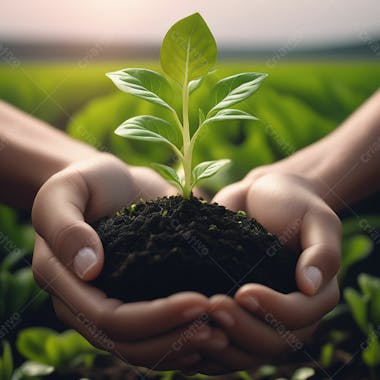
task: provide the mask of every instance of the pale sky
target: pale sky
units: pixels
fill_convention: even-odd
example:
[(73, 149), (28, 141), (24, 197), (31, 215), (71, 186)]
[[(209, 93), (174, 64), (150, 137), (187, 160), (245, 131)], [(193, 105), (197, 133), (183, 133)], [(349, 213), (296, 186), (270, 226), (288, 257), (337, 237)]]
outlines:
[(138, 43), (148, 42), (159, 43), (167, 30), (175, 21), (198, 10), (206, 20), (214, 34), (219, 44), (255, 46), (281, 46), (296, 40), (298, 45), (323, 45), (338, 42), (359, 42), (365, 34), (371, 37), (380, 36), (380, 0), (216, 0), (0, 0), (0, 41), (7, 39), (68, 40)]

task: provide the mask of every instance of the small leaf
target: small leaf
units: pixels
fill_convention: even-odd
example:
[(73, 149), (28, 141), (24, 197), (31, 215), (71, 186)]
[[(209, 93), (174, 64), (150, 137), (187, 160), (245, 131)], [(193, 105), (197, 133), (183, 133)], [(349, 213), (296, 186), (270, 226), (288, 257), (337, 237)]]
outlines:
[(320, 360), (321, 365), (325, 368), (327, 368), (332, 364), (334, 353), (334, 345), (331, 343), (327, 343), (323, 345), (321, 349)]
[(207, 76), (211, 75), (211, 74), (215, 73), (216, 70), (210, 70), (206, 75), (201, 77), (201, 78), (196, 79), (189, 82), (189, 94), (191, 94), (200, 87), (203, 82)]
[(202, 77), (191, 81), (189, 84), (189, 94), (192, 94), (195, 90), (199, 88), (203, 81), (204, 77)]
[(138, 68), (130, 68), (123, 70), (112, 72), (106, 74), (119, 89), (127, 93), (161, 106), (173, 111), (173, 108), (165, 101), (161, 98), (172, 92), (169, 84), (165, 78), (160, 73), (150, 70)]
[(45, 349), (45, 343), (48, 337), (57, 335), (56, 331), (46, 328), (31, 327), (23, 330), (19, 333), (16, 344), (19, 352), (26, 358), (30, 360), (35, 361), (46, 364), (48, 364), (48, 356)]
[(127, 138), (131, 139), (155, 142), (161, 142), (167, 144), (177, 151), (178, 149), (173, 142), (169, 140), (169, 137), (177, 137), (178, 133), (175, 127), (173, 126), (165, 120), (157, 117), (146, 115), (133, 117), (127, 120), (115, 130), (115, 134)]
[(199, 110), (199, 126), (202, 125), (205, 120), (205, 116), (204, 113), (200, 107)]
[(11, 349), (10, 345), (7, 341), (3, 341), (2, 345), (0, 341), (0, 347), (3, 346), (3, 351), (1, 356), (0, 357), (0, 377), (1, 379), (10, 380), (13, 370), (13, 358)]
[(240, 110), (234, 109), (223, 109), (218, 112), (213, 116), (209, 118), (204, 121), (204, 124), (212, 122), (224, 121), (233, 120), (259, 120), (256, 117), (246, 112)]
[(376, 277), (369, 275), (365, 273), (361, 273), (358, 277), (358, 281), (360, 288), (364, 295), (367, 295), (372, 298), (377, 294), (375, 293), (380, 293), (380, 279)]
[(303, 367), (298, 369), (294, 372), (294, 373), (291, 379), (292, 380), (306, 380), (313, 376), (315, 374), (315, 370), (313, 368), (309, 367)]
[(161, 65), (164, 72), (182, 86), (207, 74), (216, 63), (217, 49), (215, 40), (206, 23), (198, 12), (179, 21), (172, 26), (167, 33), (163, 41), (160, 54)]
[(373, 243), (371, 239), (367, 236), (363, 234), (359, 234), (343, 240), (342, 252), (341, 269), (340, 267), (339, 277), (342, 282), (348, 270), (351, 266), (367, 257), (371, 252), (373, 248)]
[(351, 288), (346, 288), (344, 291), (344, 297), (349, 306), (352, 315), (355, 321), (364, 333), (368, 333), (368, 323), (367, 325), (368, 317), (368, 312), (367, 308), (368, 300), (368, 296), (363, 297), (355, 290)]
[(22, 375), (29, 377), (46, 376), (54, 372), (54, 367), (49, 365), (44, 364), (31, 361), (28, 361), (24, 363), (23, 364), (19, 369)]
[(380, 346), (378, 338), (378, 336), (372, 325), (369, 326), (369, 331), (367, 339), (367, 343), (368, 345), (364, 351), (362, 353), (362, 357), (367, 366), (371, 367), (375, 367), (379, 365), (380, 363)]
[(216, 100), (216, 105), (210, 110), (209, 114), (210, 114), (218, 110), (226, 108), (236, 103), (243, 101), (254, 93), (258, 89), (262, 82), (267, 76), (267, 74), (251, 72), (237, 74), (223, 79), (215, 85), (214, 92)]
[(183, 191), (183, 185), (181, 180), (175, 170), (169, 166), (156, 163), (152, 163), (151, 166), (164, 178), (176, 186), (182, 191)]
[(199, 180), (204, 179), (210, 177), (217, 173), (220, 170), (227, 165), (231, 163), (231, 160), (227, 159), (222, 159), (220, 160), (203, 162), (199, 164), (194, 168), (192, 173), (193, 179), (193, 187)]
[(380, 279), (376, 277), (363, 273), (358, 276), (358, 282), (363, 294), (369, 298), (369, 320), (377, 325), (380, 323)]

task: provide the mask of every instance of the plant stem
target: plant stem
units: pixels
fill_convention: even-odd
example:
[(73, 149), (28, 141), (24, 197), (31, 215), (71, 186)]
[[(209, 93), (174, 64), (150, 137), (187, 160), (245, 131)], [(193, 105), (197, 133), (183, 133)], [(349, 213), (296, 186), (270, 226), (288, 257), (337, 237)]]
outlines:
[(190, 47), (190, 39), (187, 45), (186, 60), (185, 75), (182, 90), (183, 121), (183, 160), (184, 176), (183, 195), (185, 199), (190, 199), (192, 192), (192, 156), (193, 146), (191, 143), (190, 131), (189, 118), (189, 82), (188, 84), (189, 76), (188, 77), (189, 69)]
[(184, 180), (183, 195), (185, 199), (190, 199), (191, 195), (191, 184), (192, 156), (192, 146), (190, 136), (189, 116), (188, 112), (189, 108), (189, 92), (188, 90), (187, 77), (184, 84), (182, 92), (183, 104), (183, 153), (184, 161), (183, 159), (184, 173)]

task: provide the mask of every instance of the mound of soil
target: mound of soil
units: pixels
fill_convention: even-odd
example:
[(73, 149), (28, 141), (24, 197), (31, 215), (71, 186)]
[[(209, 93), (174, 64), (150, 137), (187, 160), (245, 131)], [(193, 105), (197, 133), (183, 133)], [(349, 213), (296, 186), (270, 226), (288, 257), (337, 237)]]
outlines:
[(180, 196), (172, 196), (136, 204), (117, 213), (114, 217), (97, 222), (94, 226), (102, 241), (105, 253), (105, 264), (102, 272), (93, 284), (106, 292), (108, 296), (122, 300), (126, 302), (148, 300), (167, 296), (182, 291), (196, 291), (209, 296), (220, 293), (233, 295), (242, 284), (254, 282), (263, 284), (283, 293), (288, 293), (297, 289), (295, 278), (295, 269), (298, 255), (282, 246), (277, 238), (265, 230), (256, 220), (248, 218), (241, 212), (235, 213), (215, 203), (211, 205), (193, 196), (189, 201)]

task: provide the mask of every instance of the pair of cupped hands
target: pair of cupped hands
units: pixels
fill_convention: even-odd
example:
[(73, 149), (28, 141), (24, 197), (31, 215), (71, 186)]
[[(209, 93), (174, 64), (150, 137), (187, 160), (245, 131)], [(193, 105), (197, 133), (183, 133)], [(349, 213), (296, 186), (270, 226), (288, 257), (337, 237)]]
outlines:
[(242, 180), (222, 189), (213, 200), (233, 210), (245, 210), (249, 216), (257, 219), (266, 229), (282, 238), (283, 242), (302, 251), (295, 273), (299, 291), (289, 294), (282, 294), (260, 284), (247, 284), (241, 287), (234, 296), (218, 295), (209, 298), (194, 292), (178, 293), (163, 299), (125, 304), (118, 300), (108, 298), (102, 291), (87, 283), (100, 273), (104, 259), (102, 244), (97, 234), (88, 223), (112, 214), (126, 205), (141, 199), (153, 199), (160, 196), (175, 194), (174, 188), (151, 169), (128, 166), (112, 155), (100, 153), (88, 159), (74, 163), (52, 176), (42, 187), (36, 197), (33, 208), (33, 223), (37, 233), (33, 261), (33, 272), (39, 285), (51, 294), (57, 316), (65, 323), (78, 331), (96, 347), (108, 350), (126, 362), (156, 370), (179, 369), (186, 373), (220, 374), (255, 367), (288, 350), (302, 349), (304, 342), (313, 332), (322, 316), (335, 306), (339, 298), (339, 293), (336, 276), (339, 266), (341, 231), (339, 219), (324, 201), (313, 183), (298, 176), (277, 171), (275, 165), (255, 169)]

